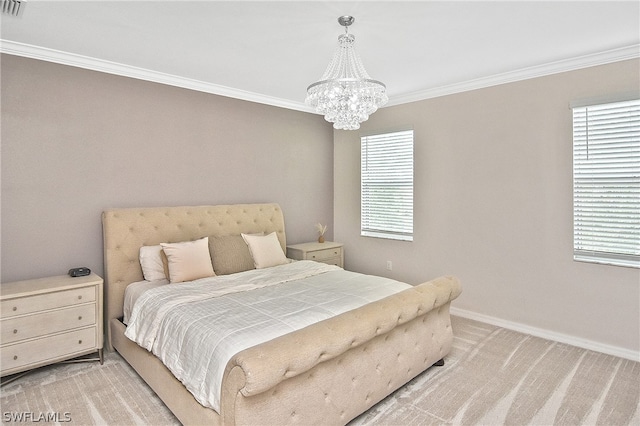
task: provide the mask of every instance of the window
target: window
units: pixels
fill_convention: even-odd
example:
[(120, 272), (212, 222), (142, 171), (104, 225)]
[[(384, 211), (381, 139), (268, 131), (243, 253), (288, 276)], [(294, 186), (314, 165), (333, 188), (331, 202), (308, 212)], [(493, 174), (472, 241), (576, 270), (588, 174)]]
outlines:
[(640, 100), (577, 107), (573, 107), (573, 173), (574, 213), (574, 260), (626, 266), (640, 267)]
[(413, 241), (413, 130), (365, 136), (361, 136), (361, 235), (366, 236), (409, 241)]

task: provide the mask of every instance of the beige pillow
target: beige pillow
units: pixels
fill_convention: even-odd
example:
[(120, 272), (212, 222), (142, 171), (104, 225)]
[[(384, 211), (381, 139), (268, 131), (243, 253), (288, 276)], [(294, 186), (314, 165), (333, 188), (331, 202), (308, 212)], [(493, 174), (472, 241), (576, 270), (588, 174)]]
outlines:
[[(218, 275), (225, 275), (255, 269), (254, 262), (248, 247), (241, 235), (231, 235), (227, 236), (215, 236), (209, 238), (209, 247), (212, 259), (214, 272)], [(251, 235), (264, 235), (262, 233)]]
[(167, 258), (169, 273), (169, 279), (171, 283), (176, 283), (195, 280), (201, 278), (215, 276), (209, 252), (208, 237), (194, 241), (175, 243), (160, 243)]
[(259, 269), (289, 263), (285, 255), (275, 232), (272, 233), (265, 236), (258, 236), (245, 234), (241, 234), (248, 247), (254, 262), (255, 268)]

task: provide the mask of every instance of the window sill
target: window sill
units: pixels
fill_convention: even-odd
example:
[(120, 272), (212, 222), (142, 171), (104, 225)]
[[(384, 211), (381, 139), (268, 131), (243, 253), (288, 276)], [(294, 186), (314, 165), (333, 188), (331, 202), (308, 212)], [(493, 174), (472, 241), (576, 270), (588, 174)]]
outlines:
[(413, 235), (402, 235), (386, 233), (366, 231), (362, 231), (361, 234), (362, 237), (368, 237), (385, 239), (401, 241), (405, 241), (412, 242), (413, 240)]
[(611, 266), (626, 267), (640, 269), (640, 260), (636, 259), (618, 258), (611, 258), (593, 255), (578, 254), (574, 254), (574, 261), (599, 264)]

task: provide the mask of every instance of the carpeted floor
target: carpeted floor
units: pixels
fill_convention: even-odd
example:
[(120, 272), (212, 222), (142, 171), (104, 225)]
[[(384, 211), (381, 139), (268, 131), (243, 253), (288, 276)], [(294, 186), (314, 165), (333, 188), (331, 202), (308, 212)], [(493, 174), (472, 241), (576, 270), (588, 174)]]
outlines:
[[(640, 363), (573, 347), (473, 321), (453, 317), (454, 346), (443, 367), (432, 367), (352, 422), (353, 426), (374, 425), (640, 425)], [(3, 424), (120, 425), (174, 425), (180, 423), (117, 353), (109, 353), (103, 366), (97, 363), (61, 364), (42, 368), (2, 387), (0, 398)]]
[(640, 363), (530, 336), (479, 322), (453, 317), (454, 345), (444, 368), (431, 368), (354, 421), (354, 425), (635, 425), (640, 425)]
[[(106, 354), (103, 366), (96, 362), (71, 364), (61, 364), (41, 368), (17, 380), (2, 387), (0, 402), (2, 413), (2, 424), (25, 424), (44, 425), (48, 424), (89, 425), (180, 425), (180, 423), (155, 394), (116, 352)], [(41, 420), (45, 416), (54, 421)]]

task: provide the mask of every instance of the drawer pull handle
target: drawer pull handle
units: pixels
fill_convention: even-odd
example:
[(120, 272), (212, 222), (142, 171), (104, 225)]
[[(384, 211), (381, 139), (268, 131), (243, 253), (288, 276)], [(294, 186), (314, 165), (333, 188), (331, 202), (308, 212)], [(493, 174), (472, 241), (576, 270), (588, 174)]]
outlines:
[(82, 340), (79, 340), (78, 344), (82, 344)]
[(14, 355), (13, 359), (16, 360), (18, 359), (18, 356), (16, 355)]
[(79, 315), (78, 320), (82, 320), (82, 316), (80, 316)]
[(12, 310), (15, 311), (17, 311), (17, 307), (14, 306)]
[(13, 334), (17, 334), (18, 332), (17, 328), (16, 330), (15, 328), (13, 331)]
[(79, 300), (82, 299), (82, 295), (79, 295), (78, 298)]

